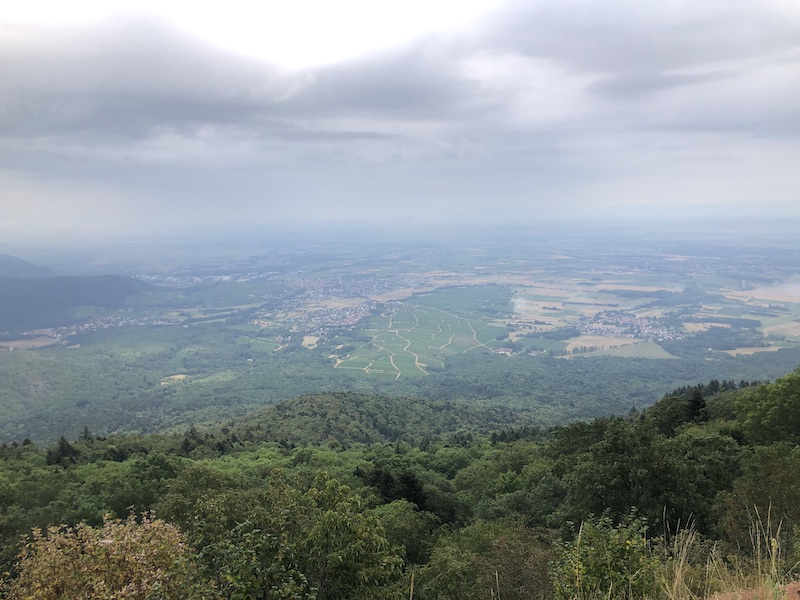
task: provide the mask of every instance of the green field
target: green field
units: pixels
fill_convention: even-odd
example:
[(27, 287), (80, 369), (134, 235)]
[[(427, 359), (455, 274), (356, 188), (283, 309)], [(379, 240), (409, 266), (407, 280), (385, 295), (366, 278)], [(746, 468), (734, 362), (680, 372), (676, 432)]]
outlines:
[(503, 338), (506, 332), (505, 326), (497, 324), (497, 317), (507, 310), (511, 294), (504, 288), (491, 286), (479, 288), (446, 288), (432, 293), (415, 296), (414, 303), (393, 303), (387, 306), (380, 316), (371, 320), (363, 331), (372, 339), (338, 361), (336, 368), (356, 370), (390, 379), (405, 377), (421, 377), (443, 369), (447, 357), (481, 348), (491, 351), (503, 345), (497, 338)]

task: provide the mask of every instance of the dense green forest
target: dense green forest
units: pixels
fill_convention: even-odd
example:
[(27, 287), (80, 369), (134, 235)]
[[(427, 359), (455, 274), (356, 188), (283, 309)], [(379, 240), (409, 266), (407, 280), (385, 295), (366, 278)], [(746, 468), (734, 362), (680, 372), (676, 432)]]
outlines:
[[(470, 402), (486, 406), (514, 408), (543, 425), (563, 424), (572, 420), (627, 413), (634, 406), (641, 409), (673, 388), (709, 379), (775, 379), (800, 364), (800, 348), (733, 357), (725, 354), (713, 359), (652, 359), (597, 356), (567, 360), (546, 356), (501, 356), (481, 348), (448, 358), (446, 369), (429, 377), (388, 380), (366, 378), (352, 371), (334, 368), (324, 351), (304, 349), (299, 342), (277, 353), (255, 333), (245, 334), (236, 323), (214, 322), (182, 327), (145, 326), (112, 328), (78, 333), (70, 339), (71, 348), (60, 345), (2, 353), (0, 364), (0, 441), (30, 439), (38, 443), (55, 442), (60, 436), (77, 437), (85, 426), (102, 436), (117, 432), (144, 433), (184, 428), (192, 424), (213, 423), (277, 402), (319, 392), (347, 391), (386, 396)], [(175, 373), (187, 376), (180, 380), (164, 381)]]
[(707, 384), (681, 387), (641, 412), (632, 410), (627, 417), (604, 417), (553, 428), (540, 428), (523, 413), (456, 401), (399, 400), (352, 393), (319, 394), (286, 401), (211, 428), (194, 428), (171, 434), (96, 436), (87, 428), (79, 438), (41, 446), (25, 440), (0, 447), (0, 529), (6, 595), (11, 598), (409, 598), (434, 599), (535, 598), (702, 598), (717, 593), (766, 586), (773, 594), (794, 575), (800, 551), (800, 369), (771, 383), (714, 379)]

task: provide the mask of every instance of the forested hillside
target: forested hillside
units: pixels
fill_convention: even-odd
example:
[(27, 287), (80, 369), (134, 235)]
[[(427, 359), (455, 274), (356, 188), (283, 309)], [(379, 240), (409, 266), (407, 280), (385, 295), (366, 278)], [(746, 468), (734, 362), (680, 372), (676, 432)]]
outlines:
[(800, 349), (790, 348), (735, 357), (724, 355), (716, 360), (650, 359), (606, 356), (566, 359), (544, 356), (504, 356), (481, 349), (449, 358), (446, 370), (428, 377), (384, 381), (364, 378), (352, 371), (334, 369), (326, 353), (297, 345), (277, 351), (258, 337), (247, 336), (224, 322), (176, 326), (134, 326), (82, 332), (69, 339), (70, 348), (62, 344), (28, 350), (0, 351), (0, 441), (29, 438), (38, 443), (52, 443), (62, 436), (77, 438), (85, 426), (100, 435), (122, 432), (141, 433), (188, 428), (191, 424), (219, 423), (270, 404), (319, 392), (354, 391), (373, 395), (480, 404), (492, 410), (508, 409), (548, 426), (593, 417), (626, 414), (632, 407), (643, 408), (674, 387), (711, 379), (775, 379), (800, 363)]
[[(770, 383), (716, 380), (675, 390), (646, 410), (620, 418), (601, 418), (546, 430), (518, 421), (511, 410), (490, 410), (467, 404), (386, 399), (368, 395), (322, 394), (284, 402), (212, 429), (191, 428), (182, 434), (97, 437), (87, 429), (79, 439), (43, 447), (24, 441), (1, 447), (0, 478), (2, 552), (8, 598), (108, 597), (114, 585), (138, 585), (169, 598), (420, 598), (424, 599), (545, 598), (696, 598), (757, 588), (775, 598), (780, 585), (792, 579), (800, 556), (800, 370)], [(20, 535), (59, 524), (69, 527), (32, 535), (20, 556)], [(105, 577), (110, 566), (126, 577)]]
[(62, 326), (70, 324), (77, 320), (73, 310), (79, 307), (87, 307), (116, 308), (124, 305), (126, 299), (136, 293), (151, 289), (151, 285), (132, 278), (112, 275), (95, 276), (27, 277), (24, 278), (0, 276), (0, 334), (19, 333), (30, 329)]

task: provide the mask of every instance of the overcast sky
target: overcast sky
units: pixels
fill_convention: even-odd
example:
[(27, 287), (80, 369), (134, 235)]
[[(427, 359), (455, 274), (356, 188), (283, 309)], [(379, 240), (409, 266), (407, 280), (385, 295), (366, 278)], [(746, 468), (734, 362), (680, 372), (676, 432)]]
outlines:
[(287, 222), (379, 221), (407, 226), (423, 223), (520, 222), (559, 218), (800, 217), (800, 3), (796, 0), (608, 1), (586, 0), (511, 1), (361, 0), (225, 1), (210, 9), (168, 0), (136, 3), (32, 0), (17, 8), (0, 7), (0, 242), (214, 231)]

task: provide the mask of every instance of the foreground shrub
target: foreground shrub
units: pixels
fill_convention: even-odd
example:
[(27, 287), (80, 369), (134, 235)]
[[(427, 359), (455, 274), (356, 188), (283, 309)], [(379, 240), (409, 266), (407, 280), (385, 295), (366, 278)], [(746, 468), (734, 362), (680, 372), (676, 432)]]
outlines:
[(635, 598), (639, 599), (656, 597), (663, 587), (660, 580), (661, 562), (645, 536), (646, 522), (632, 516), (625, 519), (619, 526), (615, 526), (609, 517), (595, 518), (583, 522), (574, 541), (568, 542), (563, 545), (553, 564), (553, 580), (556, 600), (568, 600), (593, 598), (624, 599)]
[(118, 600), (181, 599), (189, 600), (213, 597), (211, 589), (203, 583), (193, 559), (193, 555), (179, 530), (175, 526), (145, 514), (139, 523), (133, 516), (124, 521), (106, 518), (102, 526), (95, 528), (83, 523), (73, 527), (51, 527), (45, 533), (36, 528), (19, 556), (18, 575), (8, 587), (8, 598), (16, 600), (89, 600), (112, 599)]
[(413, 599), (428, 600), (483, 600), (500, 597), (504, 600), (552, 600), (552, 589), (548, 569), (551, 556), (551, 543), (548, 533), (527, 528), (518, 523), (496, 523), (478, 522), (459, 531), (445, 533), (438, 541), (433, 550), (429, 563), (419, 569)]

